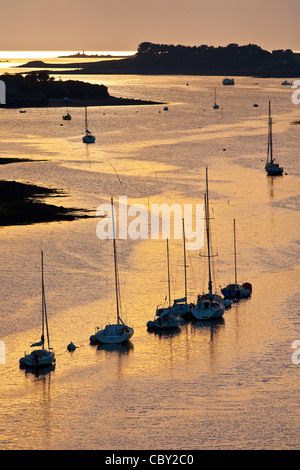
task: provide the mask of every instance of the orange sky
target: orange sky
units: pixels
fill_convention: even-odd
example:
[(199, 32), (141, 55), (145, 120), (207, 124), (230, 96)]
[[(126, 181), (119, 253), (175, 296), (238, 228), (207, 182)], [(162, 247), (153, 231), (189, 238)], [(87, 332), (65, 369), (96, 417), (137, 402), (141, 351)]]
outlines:
[(217, 46), (234, 42), (241, 45), (252, 43), (257, 44), (266, 49), (290, 49), (300, 51), (299, 21), (300, 17), (300, 0), (142, 0), (48, 0), (0, 0), (1, 10), (0, 50), (136, 50), (139, 43), (146, 41), (171, 44), (196, 45), (206, 44)]

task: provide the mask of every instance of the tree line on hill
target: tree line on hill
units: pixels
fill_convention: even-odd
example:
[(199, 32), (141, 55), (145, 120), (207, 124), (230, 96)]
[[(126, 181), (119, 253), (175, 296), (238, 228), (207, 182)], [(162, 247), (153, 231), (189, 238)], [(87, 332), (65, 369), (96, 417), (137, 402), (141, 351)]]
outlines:
[(66, 98), (70, 100), (75, 99), (86, 100), (91, 99), (98, 100), (105, 99), (110, 97), (107, 87), (103, 85), (92, 84), (75, 80), (69, 80), (65, 81), (59, 80), (55, 80), (52, 76), (51, 78), (46, 70), (29, 72), (25, 75), (20, 73), (16, 74), (3, 74), (0, 79), (4, 81), (6, 88), (6, 102), (8, 106), (16, 107), (23, 106), (46, 106), (50, 100), (56, 99), (61, 100)]
[(150, 42), (143, 42), (138, 47), (136, 58), (137, 61), (147, 64), (164, 65), (165, 67), (196, 68), (210, 68), (213, 70), (226, 68), (233, 72), (238, 69), (268, 67), (281, 65), (292, 66), (296, 64), (296, 59), (292, 50), (275, 50), (271, 52), (263, 49), (259, 46), (252, 44), (240, 46), (234, 43), (224, 46), (215, 47), (206, 45), (196, 46), (169, 45), (163, 44), (154, 44)]
[(259, 46), (252, 44), (240, 46), (234, 43), (217, 47), (205, 45), (197, 46), (189, 46), (165, 44), (157, 44), (149, 42), (143, 42), (138, 47), (136, 55), (120, 60), (110, 60), (82, 65), (81, 73), (107, 73), (126, 74), (130, 73), (143, 74), (189, 74), (212, 75), (237, 75), (270, 77), (295, 77), (300, 75), (300, 63), (298, 55), (291, 50), (275, 50), (271, 52), (263, 49)]

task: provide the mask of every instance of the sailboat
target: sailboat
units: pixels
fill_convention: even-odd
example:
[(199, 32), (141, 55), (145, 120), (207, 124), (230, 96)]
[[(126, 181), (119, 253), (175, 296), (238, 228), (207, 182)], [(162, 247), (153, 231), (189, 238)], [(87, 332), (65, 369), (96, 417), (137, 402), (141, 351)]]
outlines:
[(221, 291), (225, 299), (236, 299), (247, 298), (251, 296), (252, 290), (252, 285), (248, 282), (243, 284), (243, 285), (238, 284), (237, 279), (237, 268), (236, 245), (236, 222), (234, 218), (233, 222), (234, 238), (234, 258), (235, 276), (235, 280), (234, 284), (230, 284), (225, 287), (226, 288), (221, 289)]
[[(173, 304), (170, 308), (171, 312), (182, 317), (186, 317), (189, 316), (191, 310), (194, 306), (194, 304), (192, 303), (187, 303), (187, 274), (186, 267), (187, 269), (186, 258), (186, 245), (185, 230), (184, 219), (182, 219), (183, 235), (183, 246), (184, 268), (184, 291), (185, 295), (183, 298), (175, 299)], [(158, 315), (158, 312), (162, 313), (161, 309), (159, 309), (157, 313)]]
[(215, 99), (213, 109), (219, 109), (219, 107), (216, 103), (216, 87), (215, 90)]
[(106, 344), (116, 344), (123, 343), (127, 341), (132, 337), (134, 333), (134, 329), (126, 325), (123, 321), (120, 315), (120, 304), (119, 281), (116, 246), (115, 233), (115, 227), (113, 205), (113, 197), (111, 200), (112, 214), (113, 236), (114, 265), (115, 277), (116, 308), (117, 310), (117, 324), (110, 324), (106, 325), (104, 329), (101, 330), (97, 327), (95, 334), (90, 337), (90, 342), (98, 342)]
[(169, 304), (167, 308), (157, 308), (156, 313), (156, 318), (152, 321), (147, 321), (147, 328), (149, 329), (162, 330), (178, 328), (180, 323), (179, 315), (172, 311), (171, 303), (170, 284), (170, 272), (169, 253), (169, 249), (168, 238), (167, 240), (167, 253), (168, 287), (168, 302)]
[(84, 144), (85, 143), (87, 144), (94, 143), (95, 141), (95, 136), (93, 136), (91, 132), (88, 129), (87, 112), (87, 106), (85, 106), (85, 135), (82, 139)]
[(206, 182), (205, 205), (205, 221), (206, 225), (207, 245), (208, 273), (209, 277), (208, 286), (208, 294), (199, 295), (197, 301), (196, 307), (190, 310), (194, 319), (199, 320), (213, 320), (220, 319), (224, 315), (225, 307), (222, 297), (216, 294), (213, 294), (212, 289), (211, 261), (212, 253), (211, 255), (210, 237), (209, 214), (209, 205), (208, 182), (208, 171), (206, 167)]
[(67, 109), (67, 113), (64, 115), (62, 117), (63, 120), (71, 120), (71, 116), (68, 111), (68, 107)]
[[(33, 350), (30, 354), (25, 352), (24, 357), (20, 358), (19, 362), (20, 366), (27, 367), (36, 367), (36, 368), (54, 365), (56, 361), (55, 354), (50, 346), (50, 342), (48, 325), (45, 294), (44, 280), (43, 257), (43, 251), (41, 251), (42, 277), (42, 333), (40, 342), (33, 343), (30, 347), (41, 347), (41, 349), (37, 349)], [(46, 329), (48, 349), (45, 348), (45, 329)]]
[(266, 171), (269, 176), (273, 176), (282, 175), (283, 171), (283, 168), (278, 166), (280, 165), (276, 163), (274, 163), (275, 159), (273, 157), (273, 150), (272, 131), (272, 127), (271, 108), (271, 104), (269, 100), (269, 110), (268, 131), (268, 140), (267, 155), (267, 159), (266, 163), (265, 168)]

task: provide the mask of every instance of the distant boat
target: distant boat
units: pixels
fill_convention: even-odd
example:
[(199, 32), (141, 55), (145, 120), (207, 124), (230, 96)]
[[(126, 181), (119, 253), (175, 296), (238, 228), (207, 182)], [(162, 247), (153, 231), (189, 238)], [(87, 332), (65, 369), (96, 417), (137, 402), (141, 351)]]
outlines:
[(219, 109), (219, 107), (216, 103), (216, 88), (215, 91), (215, 97), (213, 109)]
[(64, 115), (62, 117), (63, 120), (71, 120), (71, 116), (68, 111), (68, 107), (67, 109), (67, 113)]
[(281, 83), (281, 85), (286, 86), (291, 86), (292, 84), (292, 83), (287, 81), (286, 79), (285, 81)]
[[(55, 356), (53, 350), (50, 346), (49, 331), (48, 326), (46, 304), (44, 282), (43, 257), (43, 251), (41, 251), (42, 277), (42, 333), (40, 342), (33, 343), (30, 347), (37, 347), (41, 346), (41, 349), (35, 349), (28, 355), (25, 351), (24, 357), (20, 358), (19, 362), (20, 366), (33, 368), (37, 368), (54, 365), (56, 361)], [(49, 349), (45, 349), (45, 328), (47, 336), (48, 348)]]
[(93, 143), (95, 142), (95, 138), (92, 134), (88, 129), (87, 111), (87, 106), (85, 106), (85, 135), (82, 139), (84, 144), (85, 143), (88, 144)]
[(234, 79), (224, 78), (222, 82), (224, 86), (225, 85), (234, 85), (235, 83)]
[(115, 274), (115, 286), (116, 300), (117, 320), (117, 324), (110, 324), (106, 325), (104, 329), (101, 330), (97, 329), (96, 333), (90, 337), (90, 342), (99, 342), (105, 344), (118, 344), (123, 343), (127, 341), (132, 337), (134, 333), (134, 329), (126, 325), (123, 321), (120, 315), (120, 303), (119, 280), (116, 245), (115, 234), (114, 212), (113, 209), (113, 197), (111, 200), (112, 215), (113, 233), (114, 268)]
[(234, 228), (234, 260), (235, 276), (235, 280), (234, 284), (230, 284), (225, 287), (226, 288), (221, 289), (221, 291), (225, 299), (238, 299), (250, 297), (252, 292), (252, 286), (249, 282), (242, 284), (244, 285), (239, 285), (237, 282), (237, 267), (236, 244), (236, 229), (235, 218), (233, 222)]
[(168, 282), (168, 298), (169, 306), (166, 308), (157, 308), (156, 313), (157, 318), (154, 319), (154, 321), (147, 321), (147, 329), (160, 330), (165, 330), (177, 328), (179, 327), (180, 321), (179, 315), (172, 311), (171, 305), (170, 292), (170, 272), (169, 253), (169, 249), (168, 238), (167, 241), (167, 260)]
[(271, 108), (271, 104), (269, 100), (269, 110), (268, 131), (268, 140), (267, 155), (267, 159), (265, 167), (265, 170), (269, 176), (275, 176), (282, 175), (283, 172), (283, 168), (278, 166), (280, 165), (276, 163), (274, 163), (275, 159), (273, 157), (273, 151), (272, 130), (272, 125)]
[(208, 272), (209, 279), (208, 284), (208, 294), (199, 295), (197, 301), (196, 307), (190, 310), (194, 319), (199, 320), (214, 320), (222, 318), (224, 314), (225, 310), (225, 306), (222, 297), (216, 294), (212, 294), (212, 286), (211, 263), (211, 257), (213, 256), (211, 253), (211, 240), (210, 235), (209, 212), (209, 205), (208, 182), (208, 171), (206, 167), (206, 182), (205, 205), (205, 222), (206, 226), (207, 246)]

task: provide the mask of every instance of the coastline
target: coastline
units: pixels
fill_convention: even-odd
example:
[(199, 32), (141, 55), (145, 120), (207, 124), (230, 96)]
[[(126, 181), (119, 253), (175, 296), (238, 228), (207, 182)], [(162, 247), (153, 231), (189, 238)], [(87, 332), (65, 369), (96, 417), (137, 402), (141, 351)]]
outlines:
[(62, 191), (55, 189), (48, 188), (32, 184), (27, 184), (15, 181), (10, 181), (0, 180), (0, 227), (18, 225), (27, 225), (37, 223), (41, 223), (63, 221), (70, 221), (82, 218), (89, 218), (94, 216), (87, 214), (90, 210), (69, 208), (41, 202), (41, 199), (51, 197), (63, 197), (64, 195)]

